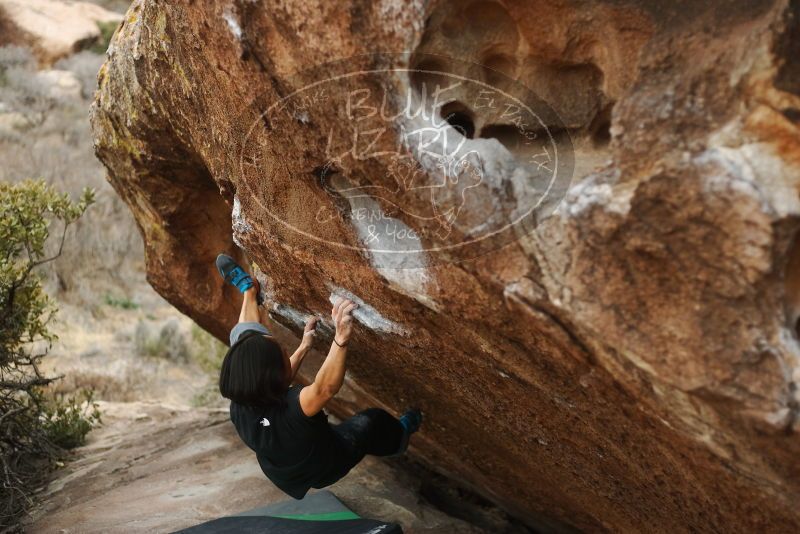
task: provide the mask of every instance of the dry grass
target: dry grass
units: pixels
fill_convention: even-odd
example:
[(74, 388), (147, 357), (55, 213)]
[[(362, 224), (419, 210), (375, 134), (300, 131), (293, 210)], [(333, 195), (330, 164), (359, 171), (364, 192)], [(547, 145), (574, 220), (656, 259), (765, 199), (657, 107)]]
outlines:
[[(53, 91), (53, 84), (42, 77), (30, 52), (20, 47), (0, 47), (0, 162), (0, 180), (12, 182), (38, 177), (75, 197), (85, 185), (96, 189), (97, 201), (68, 232), (63, 255), (40, 272), (46, 289), (64, 311), (59, 316), (59, 340), (52, 361), (53, 370), (64, 369), (66, 377), (53, 386), (57, 393), (70, 393), (83, 389), (95, 390), (97, 399), (118, 401), (167, 398), (188, 403), (195, 393), (214, 399), (207, 387), (226, 348), (197, 327), (185, 326), (178, 312), (170, 310), (145, 280), (143, 243), (132, 215), (105, 179), (105, 169), (95, 156), (88, 116), (103, 56), (88, 49), (58, 62), (53, 69), (70, 72), (79, 83), (79, 90), (66, 94)], [(129, 1), (95, 0), (97, 4), (124, 13)], [(98, 332), (117, 332), (116, 336), (86, 336)]]
[(185, 335), (181, 330), (180, 325), (176, 319), (170, 319), (158, 328), (153, 328), (152, 323), (145, 321), (139, 321), (134, 336), (136, 351), (140, 356), (165, 358), (169, 360), (180, 362), (187, 362), (189, 358), (190, 348)]
[[(93, 307), (101, 304), (103, 294), (116, 291), (129, 292), (143, 284), (143, 245), (132, 216), (105, 179), (105, 169), (94, 156), (88, 117), (90, 101), (96, 82), (96, 74), (104, 57), (86, 50), (58, 63), (57, 68), (71, 71), (81, 84), (81, 94), (76, 96), (55, 96), (37, 73), (35, 63), (29, 52), (17, 47), (0, 47), (0, 152), (0, 180), (15, 182), (28, 178), (41, 178), (61, 190), (76, 196), (85, 185), (97, 190), (97, 202), (75, 226), (69, 230), (64, 255), (44, 271), (48, 291), (61, 299)], [(3, 116), (24, 117), (24, 125), (3, 125)]]
[(61, 380), (54, 383), (50, 388), (54, 394), (71, 395), (82, 390), (93, 391), (96, 398), (107, 401), (128, 402), (133, 402), (140, 399), (141, 386), (147, 382), (148, 377), (143, 370), (135, 369), (128, 372), (122, 377), (90, 371), (73, 371), (69, 373)]
[[(53, 359), (53, 366), (67, 368), (66, 377), (54, 386), (59, 393), (69, 393), (82, 389), (94, 389), (98, 399), (121, 401), (140, 400), (147, 396), (174, 398), (192, 385), (177, 383), (186, 375), (176, 372), (175, 368), (200, 367), (207, 369), (218, 359), (219, 347), (185, 327), (177, 328), (178, 313), (165, 307), (164, 301), (150, 288), (145, 279), (143, 243), (134, 220), (128, 209), (106, 181), (104, 168), (94, 155), (88, 114), (96, 83), (96, 74), (105, 57), (90, 51), (83, 51), (59, 62), (54, 68), (71, 72), (80, 83), (80, 90), (64, 95), (53, 94), (52, 84), (42, 77), (30, 52), (18, 47), (0, 47), (0, 162), (0, 180), (17, 182), (30, 177), (42, 179), (75, 197), (85, 185), (97, 189), (97, 201), (68, 232), (63, 255), (41, 271), (47, 292), (54, 297), (64, 311), (59, 317), (60, 347), (70, 347), (70, 353)], [(125, 340), (83, 341), (81, 332), (124, 331), (130, 333)], [(167, 373), (162, 381), (143, 374), (157, 371)], [(100, 359), (82, 357), (86, 350), (100, 352)], [(208, 380), (204, 377), (196, 383), (198, 388), (205, 387)], [(121, 325), (119, 319), (124, 313), (128, 322)]]

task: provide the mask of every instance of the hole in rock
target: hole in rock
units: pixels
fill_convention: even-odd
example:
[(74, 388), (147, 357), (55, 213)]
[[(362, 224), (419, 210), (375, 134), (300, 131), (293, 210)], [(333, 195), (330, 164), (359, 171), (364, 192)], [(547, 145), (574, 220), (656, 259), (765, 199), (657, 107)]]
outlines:
[(451, 102), (441, 107), (440, 111), (440, 115), (444, 120), (465, 137), (469, 139), (473, 139), (475, 132), (475, 127), (473, 115), (464, 105), (459, 102)]
[(786, 265), (784, 274), (785, 300), (785, 306), (788, 322), (796, 336), (800, 339), (800, 232), (794, 237), (794, 241), (787, 255), (788, 259)]
[(319, 166), (315, 167), (310, 173), (319, 180), (320, 184), (324, 185), (327, 178), (336, 174), (340, 172), (335, 166), (329, 165)]
[(795, 1), (791, 2), (785, 13), (785, 27), (783, 31), (774, 42), (774, 54), (779, 60), (779, 67), (773, 83), (777, 89), (800, 96), (800, 41), (797, 37), (800, 32), (800, 2)]
[(611, 140), (611, 135), (610, 131), (611, 123), (611, 114), (613, 105), (608, 105), (596, 115), (589, 126), (589, 131), (594, 147), (601, 148), (607, 146)]
[(796, 123), (800, 123), (800, 109), (796, 108), (783, 108), (782, 113), (785, 117), (791, 121)]
[[(436, 102), (460, 102), (469, 109), (445, 109), (442, 118), (455, 111), (446, 121), (467, 137), (477, 137), (498, 139), (521, 165), (533, 161), (540, 163), (559, 150), (569, 162), (573, 178), (579, 179), (612, 162), (611, 131), (614, 102), (627, 90), (637, 69), (635, 65), (620, 64), (614, 60), (619, 50), (638, 50), (647, 40), (646, 36), (619, 31), (629, 21), (613, 16), (597, 27), (579, 24), (584, 16), (576, 6), (566, 7), (554, 18), (551, 5), (524, 1), (511, 12), (506, 2), (491, 0), (433, 1), (410, 64), (422, 70), (445, 72), (444, 76), (429, 72), (412, 74), (410, 80), (417, 95), (427, 94), (425, 102), (430, 104), (437, 82), (445, 92)], [(535, 112), (537, 119), (517, 122), (500, 106), (484, 106), (483, 91), (490, 88), (502, 92)], [(553, 31), (541, 33), (531, 21), (547, 20)], [(472, 147), (490, 160), (492, 154), (480, 152), (493, 144), (480, 143)], [(632, 20), (638, 20), (638, 10), (631, 10)], [(797, 112), (783, 111), (793, 121)], [(569, 35), (568, 47), (561, 41)], [(514, 128), (515, 124), (522, 125), (523, 131)], [(471, 83), (457, 83), (460, 78)]]
[(583, 128), (587, 130), (592, 121), (598, 114), (598, 110), (603, 109), (604, 100), (601, 88), (604, 77), (603, 73), (595, 63), (585, 62), (576, 63), (563, 60), (546, 59), (535, 57), (528, 57), (520, 70), (520, 80), (529, 86), (532, 91), (551, 106), (568, 128)]
[(481, 129), (480, 138), (495, 138), (508, 149), (512, 152), (514, 152), (526, 143), (525, 133), (515, 126), (507, 124), (490, 124)]

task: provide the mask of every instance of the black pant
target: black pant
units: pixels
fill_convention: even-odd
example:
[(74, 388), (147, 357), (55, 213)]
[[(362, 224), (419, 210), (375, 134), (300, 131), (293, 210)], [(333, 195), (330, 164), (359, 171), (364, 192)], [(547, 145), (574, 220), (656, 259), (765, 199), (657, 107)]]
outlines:
[(338, 438), (344, 452), (331, 476), (312, 487), (321, 488), (330, 485), (343, 477), (368, 454), (379, 456), (387, 456), (399, 452), (404, 432), (402, 424), (394, 417), (384, 410), (379, 408), (370, 408), (356, 414), (339, 424), (332, 426), (333, 432)]

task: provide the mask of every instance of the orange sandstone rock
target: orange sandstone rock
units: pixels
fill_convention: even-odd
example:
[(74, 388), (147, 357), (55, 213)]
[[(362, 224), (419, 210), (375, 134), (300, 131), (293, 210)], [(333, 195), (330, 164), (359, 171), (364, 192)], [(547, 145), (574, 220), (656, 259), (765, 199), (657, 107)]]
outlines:
[[(237, 317), (237, 294), (221, 284), (212, 261), (221, 250), (257, 265), (271, 318), (296, 334), (309, 313), (325, 317), (336, 294), (361, 301), (348, 378), (353, 394), (336, 408), (341, 415), (378, 401), (396, 412), (417, 403), (427, 416), (412, 453), (540, 528), (624, 532), (788, 532), (800, 529), (800, 479), (797, 382), (800, 377), (798, 252), (800, 105), (798, 2), (506, 1), (257, 2), (222, 0), (204, 2), (137, 0), (112, 43), (92, 115), (97, 155), (109, 169), (109, 180), (132, 209), (144, 237), (149, 281), (164, 297), (222, 340)], [(322, 322), (320, 338), (327, 342), (331, 331)]]

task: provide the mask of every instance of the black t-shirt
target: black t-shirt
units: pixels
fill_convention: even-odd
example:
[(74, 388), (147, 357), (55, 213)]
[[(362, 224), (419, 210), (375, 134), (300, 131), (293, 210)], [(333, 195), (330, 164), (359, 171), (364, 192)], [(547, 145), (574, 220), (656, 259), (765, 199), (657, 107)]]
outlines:
[(347, 454), (331, 428), (323, 411), (311, 417), (306, 416), (300, 407), (299, 396), (303, 386), (293, 386), (287, 391), (284, 406), (257, 407), (247, 406), (231, 402), (230, 411), (231, 419), (241, 439), (255, 452), (262, 471), (280, 490), (297, 499), (301, 499), (311, 487), (323, 487), (339, 478), (342, 466), (338, 465)]

